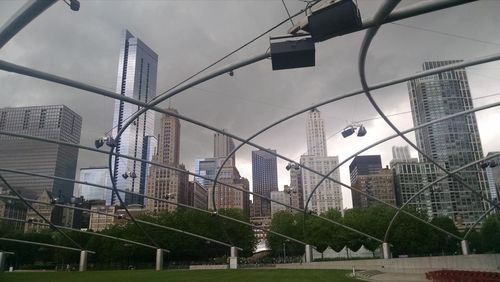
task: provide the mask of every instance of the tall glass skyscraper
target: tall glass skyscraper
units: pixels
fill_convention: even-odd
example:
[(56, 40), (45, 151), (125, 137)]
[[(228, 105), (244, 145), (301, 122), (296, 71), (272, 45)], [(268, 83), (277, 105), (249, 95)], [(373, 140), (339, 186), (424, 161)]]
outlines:
[[(271, 198), (271, 191), (278, 191), (277, 164), (277, 157), (265, 151), (258, 150), (256, 151), (252, 151), (252, 165), (253, 187), (253, 192)], [(254, 196), (253, 200), (254, 206), (254, 216), (271, 216), (271, 203), (267, 200)], [(277, 151), (273, 150), (271, 151), (275, 152)]]
[[(6, 168), (72, 179), (75, 178), (78, 155), (78, 148), (71, 147), (3, 135), (0, 135), (0, 165)], [(0, 108), (0, 130), (78, 144), (80, 141), (82, 117), (64, 105), (51, 105), (49, 106), (41, 106), (10, 108)], [(39, 197), (46, 190), (52, 195), (68, 203), (73, 194), (73, 184), (64, 181), (9, 173), (1, 173), (14, 189), (26, 192), (33, 198)]]
[[(408, 83), (414, 126), (473, 108), (471, 95), (465, 69), (457, 69), (413, 80)], [(470, 114), (431, 125), (416, 131), (417, 146), (422, 149), (425, 153), (450, 171), (477, 160), (483, 157), (483, 153), (475, 114)], [(443, 189), (433, 189), (431, 195), (432, 214), (437, 215), (443, 215), (452, 218), (458, 227), (464, 227), (476, 221), (484, 212), (488, 208), (486, 203), (454, 179), (448, 177), (446, 184)], [(458, 176), (478, 192), (482, 193), (485, 197), (489, 197), (484, 173), (478, 165), (462, 171)], [(424, 62), (423, 71), (459, 62), (455, 60), (449, 61), (438, 61)], [(420, 161), (426, 161), (422, 155), (420, 155)]]
[[(116, 91), (122, 95), (139, 100), (144, 102), (148, 102), (154, 98), (156, 94), (157, 69), (158, 55), (138, 38), (125, 29), (122, 40), (122, 48), (120, 52), (117, 85)], [(116, 152), (122, 154), (137, 158), (141, 158), (146, 155), (152, 156), (151, 150), (145, 147), (155, 142), (147, 142), (147, 136), (154, 136), (154, 113), (148, 111), (135, 120), (124, 132), (121, 137), (117, 142)], [(119, 189), (123, 189), (138, 193), (144, 194), (147, 186), (146, 175), (147, 166), (143, 165), (138, 161), (116, 157), (113, 164), (114, 178)], [(119, 131), (130, 116), (140, 108), (135, 105), (117, 100), (115, 104), (115, 109), (113, 123), (113, 136), (116, 136)], [(144, 199), (141, 197), (132, 197), (127, 194), (125, 200), (127, 204), (144, 204)], [(129, 177), (125, 180), (121, 175), (127, 172), (135, 172), (136, 178)], [(116, 202), (115, 196), (112, 203)]]

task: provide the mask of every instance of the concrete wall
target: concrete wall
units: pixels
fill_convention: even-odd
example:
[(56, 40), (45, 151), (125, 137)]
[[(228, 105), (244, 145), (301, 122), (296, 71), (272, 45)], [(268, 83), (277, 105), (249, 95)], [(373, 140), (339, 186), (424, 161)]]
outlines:
[(460, 255), (454, 256), (425, 257), (411, 258), (376, 259), (362, 260), (336, 261), (318, 262), (298, 264), (277, 264), (275, 268), (313, 269), (347, 269), (351, 270), (354, 266), (358, 270), (378, 270), (384, 272), (400, 272), (423, 273), (428, 271), (445, 269), (458, 270), (484, 271), (495, 272), (500, 272), (500, 254), (486, 254), (482, 255), (472, 255), (464, 256)]

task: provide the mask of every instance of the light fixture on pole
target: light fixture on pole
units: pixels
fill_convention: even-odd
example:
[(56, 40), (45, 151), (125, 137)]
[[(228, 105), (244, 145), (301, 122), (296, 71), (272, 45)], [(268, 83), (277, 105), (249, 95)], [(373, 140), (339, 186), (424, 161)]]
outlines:
[(287, 33), (296, 34), (300, 31), (308, 32), (311, 36), (314, 42), (319, 42), (357, 30), (362, 26), (361, 16), (358, 8), (356, 4), (353, 0), (321, 0), (312, 5), (309, 9), (306, 10), (306, 16), (297, 22)]
[(356, 132), (357, 129), (357, 135), (358, 137), (362, 137), (366, 135), (367, 133), (367, 131), (365, 127), (361, 124), (353, 124), (348, 126), (341, 131), (341, 133), (344, 138), (346, 138), (350, 136)]
[(99, 137), (96, 141), (95, 139), (95, 147), (98, 149), (104, 145), (105, 144), (110, 147), (116, 147), (116, 142), (114, 138), (110, 136), (104, 136), (100, 138)]
[(272, 64), (272, 70), (278, 70), (307, 67), (315, 66), (315, 47), (312, 38), (307, 34), (299, 34), (297, 35), (291, 35), (279, 36), (270, 38), (270, 48)]
[(135, 172), (133, 171), (131, 172), (129, 171), (123, 174), (122, 175), (123, 178), (126, 179), (129, 177), (132, 177), (130, 178), (135, 179), (137, 176)]

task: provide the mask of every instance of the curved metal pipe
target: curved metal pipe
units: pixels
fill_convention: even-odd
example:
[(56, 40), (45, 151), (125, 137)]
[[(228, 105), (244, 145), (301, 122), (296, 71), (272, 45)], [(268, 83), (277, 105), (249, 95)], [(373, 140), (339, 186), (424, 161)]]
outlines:
[[(399, 207), (396, 213), (391, 220), (389, 224), (384, 237), (384, 241), (387, 242), (390, 231), (395, 221), (401, 210), (403, 210), (412, 200), (425, 191), (430, 188), (435, 184), (449, 177), (448, 174), (437, 179), (425, 186), (416, 193), (409, 198), (401, 207)], [(449, 173), (454, 174), (455, 174), (469, 167), (480, 163), (484, 161), (495, 157), (500, 156), (500, 153), (498, 153), (467, 164)], [(462, 238), (456, 237), (454, 238), (458, 238), (462, 241)], [(495, 208), (495, 206), (492, 207)]]
[[(147, 163), (156, 166), (162, 167), (202, 178), (211, 181), (222, 184), (233, 189), (241, 191), (261, 198), (278, 204), (297, 211), (302, 212), (303, 210), (281, 202), (277, 201), (254, 192), (248, 191), (236, 186), (219, 182), (211, 178), (184, 170), (180, 169), (176, 167), (157, 163), (116, 153), (112, 153), (114, 155), (122, 157)], [(98, 150), (94, 148), (62, 141), (38, 137), (16, 133), (4, 131), (0, 130), (0, 135), (5, 135), (29, 139), (38, 141), (45, 142), (87, 150), (104, 154), (108, 154), (108, 152)], [(377, 241), (384, 242), (379, 239), (363, 232), (333, 220), (323, 217), (319, 215), (313, 215), (313, 216), (342, 227), (359, 234)], [(87, 182), (83, 182), (75, 180), (74, 179), (74, 183), (84, 184), (88, 184)]]
[(58, 1), (55, 0), (30, 0), (19, 9), (0, 29), (0, 49), (21, 30), (33, 20), (51, 6)]
[[(139, 242), (126, 239), (108, 235), (100, 233), (84, 231), (82, 230), (69, 227), (56, 225), (58, 228), (85, 234), (92, 236), (96, 236), (114, 240), (120, 241), (137, 245), (144, 247), (153, 249), (157, 249), (156, 247), (151, 245), (145, 244)], [(4, 217), (0, 217), (0, 220), (8, 221), (12, 221), (25, 223), (28, 221), (24, 220), (11, 218)], [(42, 223), (37, 223), (37, 224), (49, 226), (48, 224)], [(169, 252), (170, 251), (162, 249), (164, 250), (163, 251)]]
[[(228, 247), (234, 246), (205, 236), (178, 229), (171, 227), (166, 226), (157, 224), (151, 222), (145, 221), (138, 219), (136, 219), (139, 223), (152, 226), (171, 231), (184, 234), (190, 236), (222, 245)], [(45, 202), (39, 201), (32, 199), (25, 199), (28, 201), (34, 203), (45, 205), (55, 206), (75, 210), (79, 210), (85, 212), (98, 214), (111, 217), (120, 217), (119, 215), (102, 212), (88, 209), (84, 208), (71, 206), (60, 204), (55, 204), (53, 205)], [(11, 196), (5, 195), (0, 195), (0, 198), (9, 199), (17, 199)], [(240, 247), (235, 247), (239, 250), (243, 250)], [(131, 221), (129, 218), (123, 218), (126, 220)], [(164, 249), (162, 250), (169, 251)]]
[[(0, 237), (0, 241), (5, 241), (18, 243), (35, 245), (53, 248), (65, 249), (66, 250), (77, 251), (79, 252), (83, 250), (84, 249), (80, 249), (69, 247), (58, 245), (49, 244), (45, 243), (40, 243), (38, 242), (21, 240), (10, 238), (6, 238), (2, 237), (1, 239)], [(86, 251), (89, 253), (93, 254), (97, 253), (95, 251), (85, 250)]]
[(473, 225), (468, 229), (463, 238), (463, 240), (467, 240), (468, 237), (470, 233), (474, 228), (480, 222), (490, 213), (496, 208), (497, 208), (496, 206), (492, 206), (482, 215), (475, 221)]
[(419, 152), (419, 154), (432, 163), (438, 168), (450, 177), (452, 177), (465, 188), (466, 188), (483, 200), (493, 205), (497, 204), (484, 196), (483, 193), (478, 192), (468, 184), (455, 174), (450, 173), (446, 168), (437, 162), (409, 139), (395, 126), (385, 114), (376, 102), (370, 92), (366, 78), (365, 68), (366, 64), (366, 58), (368, 50), (373, 39), (376, 35), (384, 19), (399, 2), (400, 1), (386, 1), (381, 9), (377, 12), (376, 21), (374, 22), (378, 23), (375, 27), (368, 29), (363, 40), (360, 50), (359, 57), (358, 68), (360, 79), (365, 95), (379, 115), (383, 118), (387, 125), (388, 125), (404, 140), (412, 147)]
[[(1, 168), (0, 167), (0, 171), (20, 174), (27, 175), (44, 178), (53, 179), (74, 183), (78, 183), (109, 190), (113, 189), (112, 187), (96, 184), (85, 182), (78, 181), (71, 179), (61, 177), (51, 176), (23, 171)], [(308, 244), (292, 237), (287, 236), (283, 234), (266, 229), (231, 217), (220, 214), (216, 214), (216, 216), (235, 222), (249, 226), (253, 228), (261, 230), (265, 232), (271, 233), (289, 240), (305, 245)], [(162, 202), (190, 209), (209, 214), (214, 215), (212, 212), (206, 210), (183, 204), (159, 198), (132, 192), (120, 189), (117, 189), (118, 192), (122, 192)]]
[(52, 222), (43, 215), (28, 202), (24, 200), (24, 196), (23, 198), (18, 191), (13, 188), (1, 174), (0, 175), (0, 179), (15, 196), (23, 202), (26, 206), (32, 210), (41, 218), (46, 222), (60, 234), (64, 237), (68, 239), (72, 244), (83, 250), (83, 248), (80, 244), (75, 241), (68, 235), (64, 232), (56, 227)]

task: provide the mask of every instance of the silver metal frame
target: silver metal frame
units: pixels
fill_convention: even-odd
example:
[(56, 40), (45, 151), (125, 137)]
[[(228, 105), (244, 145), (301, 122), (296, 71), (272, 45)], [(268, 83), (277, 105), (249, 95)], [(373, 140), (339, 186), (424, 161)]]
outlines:
[(86, 250), (75, 248), (60, 245), (56, 245), (43, 243), (31, 241), (20, 240), (11, 238), (6, 238), (2, 237), (1, 236), (0, 241), (5, 241), (18, 243), (35, 245), (62, 249), (80, 252), (83, 251), (87, 251), (88, 253), (95, 254), (95, 252), (93, 251)]

